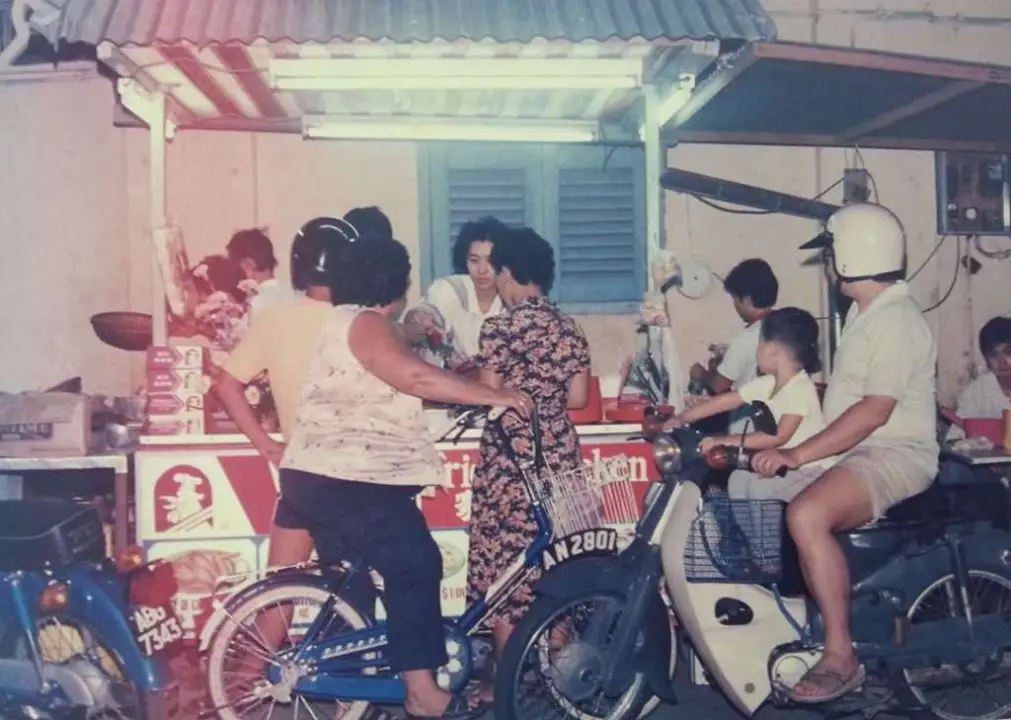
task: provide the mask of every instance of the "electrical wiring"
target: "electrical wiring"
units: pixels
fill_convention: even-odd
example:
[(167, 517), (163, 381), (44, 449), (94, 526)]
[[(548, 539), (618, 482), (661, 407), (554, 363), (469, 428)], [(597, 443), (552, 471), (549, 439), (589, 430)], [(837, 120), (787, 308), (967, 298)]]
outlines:
[(944, 295), (935, 303), (923, 311), (924, 314), (931, 312), (941, 307), (951, 296), (956, 286), (960, 274), (962, 255), (961, 238), (956, 238), (956, 256), (954, 266), (954, 270), (950, 284)]
[(940, 248), (949, 237), (946, 233), (940, 239), (918, 268), (914, 272), (910, 274), (906, 280), (907, 283), (910, 282), (922, 272), (929, 262), (936, 254)]
[(979, 254), (989, 259), (996, 260), (1003, 260), (1011, 258), (1011, 248), (998, 251), (988, 250), (982, 247), (981, 237), (980, 235), (976, 235), (973, 240), (975, 248)]

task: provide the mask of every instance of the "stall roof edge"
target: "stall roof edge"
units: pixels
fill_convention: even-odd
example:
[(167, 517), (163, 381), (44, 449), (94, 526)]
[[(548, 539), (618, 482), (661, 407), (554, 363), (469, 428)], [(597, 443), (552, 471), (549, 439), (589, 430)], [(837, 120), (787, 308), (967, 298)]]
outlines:
[(39, 30), (51, 42), (100, 44), (106, 41), (119, 46), (184, 43), (202, 46), (217, 44), (290, 41), (296, 43), (366, 40), (398, 43), (465, 40), (527, 43), (537, 39), (574, 41), (719, 39), (748, 41), (775, 40), (775, 23), (758, 0), (599, 0), (589, 3), (574, 3), (570, 0), (468, 0), (465, 13), (459, 0), (431, 0), (423, 4), (398, 0), (160, 0), (46, 0), (59, 14)]

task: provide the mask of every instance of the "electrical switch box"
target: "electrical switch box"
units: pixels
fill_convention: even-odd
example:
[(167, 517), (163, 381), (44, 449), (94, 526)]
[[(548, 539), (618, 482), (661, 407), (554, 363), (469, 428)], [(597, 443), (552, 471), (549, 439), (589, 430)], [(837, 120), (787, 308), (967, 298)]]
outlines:
[(1011, 235), (1011, 186), (1009, 182), (1009, 156), (1000, 154), (951, 152), (938, 152), (936, 156), (936, 186), (938, 229), (939, 234), (979, 235)]

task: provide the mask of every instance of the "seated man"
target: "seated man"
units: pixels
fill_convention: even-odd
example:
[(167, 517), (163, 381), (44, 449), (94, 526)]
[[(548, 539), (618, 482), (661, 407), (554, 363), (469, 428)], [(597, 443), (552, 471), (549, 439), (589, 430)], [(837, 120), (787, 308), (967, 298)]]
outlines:
[[(724, 289), (731, 298), (736, 311), (746, 327), (732, 339), (718, 367), (710, 369), (696, 363), (690, 370), (690, 377), (694, 381), (703, 383), (711, 395), (721, 395), (740, 388), (758, 376), (757, 356), (762, 320), (774, 309), (778, 296), (778, 281), (770, 265), (764, 260), (752, 258), (741, 262), (730, 271), (724, 281)], [(729, 434), (740, 435), (748, 426), (746, 417), (739, 410), (730, 415)]]
[[(981, 418), (998, 419), (1002, 417), (1004, 411), (1011, 410), (1011, 318), (999, 316), (991, 319), (984, 325), (979, 334), (979, 346), (988, 369), (971, 382), (959, 395), (955, 411), (960, 418)], [(964, 437), (964, 431), (954, 425), (949, 431), (948, 439), (958, 439)]]
[(786, 510), (788, 527), (797, 545), (801, 568), (809, 589), (823, 616), (826, 638), (823, 657), (790, 692), (791, 698), (800, 703), (820, 703), (835, 699), (861, 686), (866, 673), (854, 653), (849, 626), (850, 575), (842, 549), (832, 534), (861, 526), (879, 517), (892, 506), (929, 488), (936, 474), (938, 462), (935, 416), (936, 341), (905, 283), (905, 235), (899, 220), (888, 210), (875, 204), (854, 204), (840, 209), (829, 220), (826, 232), (802, 248), (825, 247), (827, 272), (843, 293), (854, 301), (847, 315), (824, 401), (826, 429), (792, 449), (763, 451), (753, 460), (757, 473), (768, 477), (784, 466), (793, 469), (835, 454), (841, 459), (794, 499)]

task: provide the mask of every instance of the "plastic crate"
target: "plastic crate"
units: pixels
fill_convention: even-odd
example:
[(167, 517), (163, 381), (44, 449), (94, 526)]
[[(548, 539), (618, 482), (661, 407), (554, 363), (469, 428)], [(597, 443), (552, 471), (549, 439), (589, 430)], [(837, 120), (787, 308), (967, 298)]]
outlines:
[(47, 569), (78, 562), (99, 562), (105, 558), (105, 540), (101, 518), (96, 508), (59, 500), (0, 500), (0, 570), (6, 571)]
[(704, 499), (693, 522), (685, 553), (685, 569), (688, 582), (770, 584), (779, 582), (782, 577), (782, 545), (784, 529), (784, 503), (772, 500), (730, 500), (724, 495), (715, 495)]

